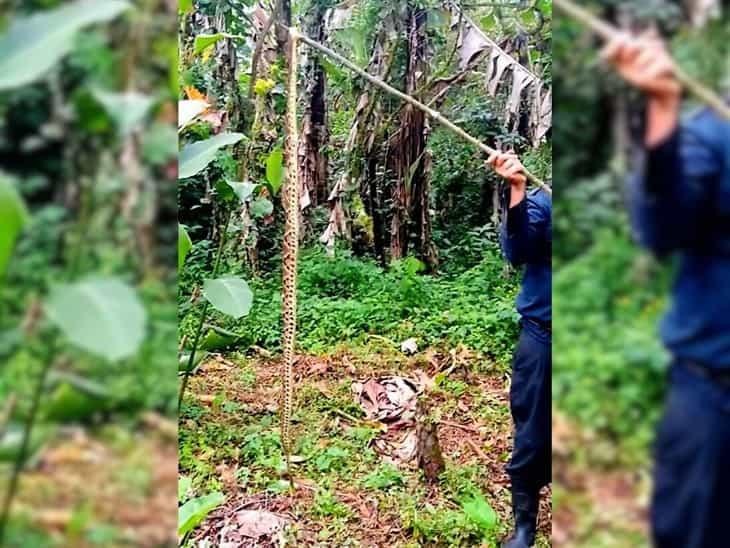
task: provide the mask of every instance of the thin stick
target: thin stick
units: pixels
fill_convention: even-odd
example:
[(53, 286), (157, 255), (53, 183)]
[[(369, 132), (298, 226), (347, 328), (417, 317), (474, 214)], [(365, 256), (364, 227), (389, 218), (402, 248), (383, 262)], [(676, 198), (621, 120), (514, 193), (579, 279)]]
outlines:
[[(296, 29), (290, 28), (289, 32), (311, 47), (327, 55), (365, 79), (372, 84), (397, 97), (424, 112), (432, 118), (450, 130), (486, 153), (490, 155), (499, 152), (483, 143), (444, 117), (438, 112), (408, 95), (396, 89), (379, 79), (373, 76), (336, 52), (300, 33)], [(525, 169), (525, 174), (528, 179), (549, 194), (552, 194), (551, 188), (536, 176)]]
[[(554, 0), (554, 5), (571, 17), (581, 23), (607, 42), (622, 32), (615, 27), (595, 16), (591, 12), (569, 0)], [(690, 94), (725, 118), (730, 120), (730, 106), (717, 94), (690, 76), (675, 64), (674, 73), (677, 80)]]

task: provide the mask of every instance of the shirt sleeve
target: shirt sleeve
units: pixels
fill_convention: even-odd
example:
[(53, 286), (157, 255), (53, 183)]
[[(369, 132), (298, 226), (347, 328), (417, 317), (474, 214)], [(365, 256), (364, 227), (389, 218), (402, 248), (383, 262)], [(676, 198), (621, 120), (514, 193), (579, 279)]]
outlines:
[(702, 245), (706, 222), (711, 216), (711, 188), (721, 169), (721, 164), (712, 148), (696, 133), (690, 129), (678, 129), (662, 143), (647, 152), (644, 168), (632, 177), (629, 184), (630, 209), (633, 227), (639, 242), (660, 257), (679, 250), (696, 248)]
[(527, 263), (540, 261), (549, 251), (549, 244), (551, 239), (550, 228), (550, 211), (539, 204), (535, 197), (528, 194), (520, 203), (508, 209), (500, 230), (500, 241), (506, 257), (513, 266), (519, 266)]

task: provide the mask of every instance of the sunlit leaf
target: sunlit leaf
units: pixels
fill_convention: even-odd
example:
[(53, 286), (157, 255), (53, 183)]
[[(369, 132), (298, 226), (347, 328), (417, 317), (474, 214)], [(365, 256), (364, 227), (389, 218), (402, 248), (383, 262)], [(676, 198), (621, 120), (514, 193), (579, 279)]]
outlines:
[(53, 288), (45, 306), (45, 312), (50, 321), (55, 324), (71, 343), (93, 354), (114, 361), (129, 357), (136, 353), (144, 339), (146, 326), (146, 313), (134, 289), (125, 283), (116, 279), (104, 278), (94, 278), (71, 284), (60, 285)]
[(245, 281), (239, 278), (232, 276), (227, 276), (212, 280), (207, 278), (204, 282), (203, 294), (213, 307), (219, 311), (235, 318), (239, 318), (248, 314), (251, 308), (253, 298), (253, 294)]
[(283, 153), (281, 149), (277, 148), (268, 155), (266, 163), (266, 177), (275, 194), (278, 192), (282, 184), (284, 175), (283, 162)]
[(188, 253), (192, 247), (192, 242), (190, 237), (185, 227), (179, 224), (178, 227), (178, 271), (182, 270), (186, 257)]
[(10, 89), (31, 83), (40, 78), (73, 48), (75, 32), (91, 24), (109, 21), (131, 6), (125, 0), (78, 0), (54, 9), (41, 12), (30, 16), (16, 18), (0, 39), (0, 90)]
[(214, 33), (216, 34), (204, 35), (199, 35), (195, 37), (194, 44), (194, 53), (199, 54), (209, 47), (213, 45), (223, 38), (224, 38), (224, 35), (220, 33)]
[(193, 9), (193, 0), (179, 0), (179, 11), (184, 14), (186, 14), (192, 11)]
[(139, 127), (147, 115), (154, 102), (155, 98), (135, 92), (115, 93), (96, 89), (91, 91), (94, 97), (104, 108), (115, 123), (118, 131), (121, 136), (126, 136)]
[(15, 242), (23, 227), (28, 219), (28, 214), (26, 208), (22, 199), (18, 193), (9, 177), (0, 173), (0, 278), (5, 273)]
[(179, 158), (179, 178), (183, 178), (190, 177), (200, 172), (215, 158), (217, 152), (220, 148), (234, 144), (242, 140), (245, 136), (239, 133), (223, 133), (210, 138), (187, 145), (180, 151)]
[(209, 513), (225, 501), (225, 496), (220, 492), (215, 492), (208, 495), (191, 499), (179, 508), (178, 531), (178, 536), (184, 536), (202, 522)]

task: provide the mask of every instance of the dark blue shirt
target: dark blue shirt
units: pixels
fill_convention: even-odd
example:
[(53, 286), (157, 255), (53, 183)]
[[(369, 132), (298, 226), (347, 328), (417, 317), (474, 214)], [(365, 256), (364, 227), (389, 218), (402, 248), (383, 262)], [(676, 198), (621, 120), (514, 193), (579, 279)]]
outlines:
[[(503, 252), (512, 265), (525, 267), (521, 290), (517, 298), (516, 307), (522, 318), (523, 327), (542, 340), (549, 340), (549, 332), (546, 328), (551, 322), (551, 242), (552, 238), (551, 209), (551, 197), (539, 188), (527, 192), (525, 199), (515, 206), (507, 210), (506, 220), (502, 222), (500, 236)], [(509, 195), (505, 198), (509, 204)]]
[(730, 369), (730, 123), (706, 109), (692, 117), (663, 143), (648, 153), (642, 176), (633, 178), (630, 193), (633, 223), (640, 242), (659, 256), (677, 255), (679, 262), (670, 310), (663, 319), (660, 330), (663, 341), (676, 358), (719, 369)]

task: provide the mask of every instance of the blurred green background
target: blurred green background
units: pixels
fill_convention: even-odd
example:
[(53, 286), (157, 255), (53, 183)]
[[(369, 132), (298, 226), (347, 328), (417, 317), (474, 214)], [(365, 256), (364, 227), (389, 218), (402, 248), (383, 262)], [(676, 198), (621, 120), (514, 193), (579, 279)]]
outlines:
[[(0, 504), (14, 491), (9, 522), (1, 521), (7, 546), (156, 546), (176, 544), (176, 384), (174, 357), (176, 350), (176, 177), (177, 161), (176, 110), (177, 42), (175, 24), (178, 3), (160, 0), (8, 1), (0, 7), (0, 305)], [(23, 470), (16, 490), (11, 479), (18, 468)]]
[[(624, 206), (624, 188), (642, 118), (642, 98), (626, 87), (596, 59), (600, 44), (579, 26), (557, 13), (554, 24), (555, 93), (554, 98), (555, 229), (553, 294), (555, 319), (553, 397), (556, 408), (554, 430), (555, 516), (553, 530), (556, 544), (567, 546), (644, 546), (651, 449), (655, 423), (661, 411), (667, 356), (657, 336), (657, 323), (667, 303), (673, 268), (671, 262), (660, 264), (633, 243)], [(730, 68), (730, 18), (706, 17), (699, 8), (689, 9), (678, 2), (655, 0), (590, 2), (596, 13), (624, 28), (643, 28), (653, 20), (669, 38), (675, 58), (690, 73), (717, 90), (726, 92)], [(687, 112), (698, 107), (687, 101)]]

